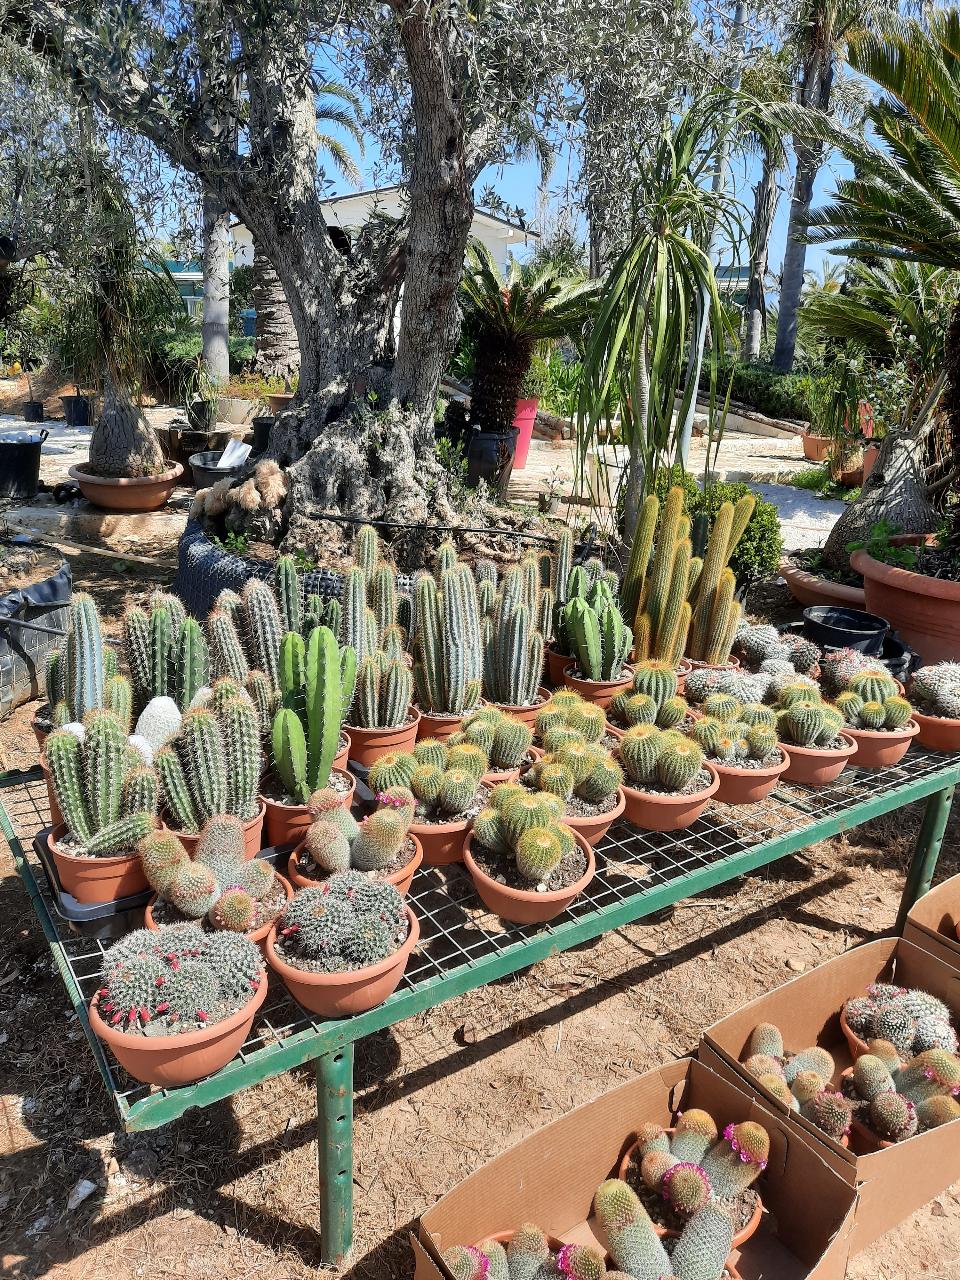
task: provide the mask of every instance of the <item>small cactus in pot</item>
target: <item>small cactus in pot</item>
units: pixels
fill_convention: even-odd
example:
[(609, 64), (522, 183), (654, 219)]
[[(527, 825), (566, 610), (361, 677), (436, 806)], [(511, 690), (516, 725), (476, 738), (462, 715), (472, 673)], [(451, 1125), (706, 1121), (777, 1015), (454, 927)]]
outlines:
[(689, 710), (686, 700), (678, 695), (678, 679), (674, 668), (664, 661), (648, 660), (636, 665), (630, 689), (617, 694), (610, 703), (609, 716), (612, 722), (625, 728), (642, 723), (651, 723), (662, 729), (676, 728), (684, 722)]
[[(317, 793), (309, 802), (316, 816), (307, 831), (301, 846), (291, 854), (290, 869), (298, 885), (325, 879), (331, 875), (351, 870), (365, 874), (374, 880), (385, 880), (405, 893), (419, 862), (417, 842), (408, 837), (414, 810), (414, 796), (403, 787), (391, 787), (377, 795), (378, 808), (359, 823), (353, 818), (337, 793), (329, 789)], [(409, 847), (410, 851), (405, 862), (400, 857)]]
[(285, 964), (312, 974), (333, 974), (368, 968), (393, 955), (407, 939), (410, 926), (402, 897), (391, 884), (374, 882), (358, 871), (335, 873), (320, 886), (300, 890), (286, 906), (276, 925), (275, 952)]

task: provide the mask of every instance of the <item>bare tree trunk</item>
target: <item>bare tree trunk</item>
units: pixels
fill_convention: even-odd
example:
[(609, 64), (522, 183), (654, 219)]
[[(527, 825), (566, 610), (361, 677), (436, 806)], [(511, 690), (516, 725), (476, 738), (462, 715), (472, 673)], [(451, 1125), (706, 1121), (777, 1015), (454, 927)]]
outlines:
[(764, 146), (761, 176), (754, 189), (754, 205), (749, 244), (750, 269), (745, 310), (745, 327), (742, 340), (741, 357), (744, 362), (756, 361), (759, 357), (766, 319), (764, 284), (768, 265), (770, 235), (779, 199), (775, 167), (770, 149)]
[(92, 473), (108, 477), (140, 478), (155, 475), (164, 470), (166, 464), (157, 435), (144, 416), (140, 407), (132, 402), (128, 393), (109, 375), (105, 378), (102, 411), (91, 435), (88, 464)]
[(229, 310), (230, 290), (229, 267), (229, 212), (214, 194), (205, 188), (203, 198), (203, 292), (202, 351), (205, 368), (210, 378), (218, 383), (226, 383), (229, 378)]
[(255, 249), (252, 276), (253, 305), (256, 312), (256, 343), (254, 369), (265, 377), (291, 378), (300, 368), (300, 350), (296, 329), (283, 286), (272, 266), (263, 253)]

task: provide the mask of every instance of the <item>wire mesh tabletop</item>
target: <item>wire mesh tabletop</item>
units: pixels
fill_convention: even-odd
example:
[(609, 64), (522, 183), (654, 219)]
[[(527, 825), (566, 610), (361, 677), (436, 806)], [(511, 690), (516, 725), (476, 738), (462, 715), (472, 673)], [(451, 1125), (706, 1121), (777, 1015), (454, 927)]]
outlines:
[(31, 844), (35, 834), (50, 823), (46, 788), (39, 771), (0, 775), (0, 823), (51, 948), (53, 956), (124, 1125), (130, 1129), (152, 1128), (170, 1121), (190, 1107), (209, 1104), (261, 1080), (274, 1076), (563, 950), (581, 944), (880, 815), (953, 787), (960, 777), (959, 758), (913, 748), (896, 767), (866, 772), (849, 766), (835, 783), (815, 790), (783, 782), (764, 802), (735, 808), (715, 803), (687, 830), (666, 834), (641, 831), (620, 819), (596, 849), (596, 877), (561, 917), (546, 925), (520, 926), (501, 921), (480, 903), (464, 865), (419, 869), (407, 900), (421, 923), (421, 940), (394, 995), (370, 1012), (334, 1022), (318, 1019), (299, 1008), (276, 977), (248, 1038), (237, 1056), (217, 1074), (193, 1085), (165, 1091), (132, 1082), (105, 1052), (90, 1028), (85, 1008), (97, 985), (103, 953), (111, 941), (77, 935), (58, 915), (52, 892)]

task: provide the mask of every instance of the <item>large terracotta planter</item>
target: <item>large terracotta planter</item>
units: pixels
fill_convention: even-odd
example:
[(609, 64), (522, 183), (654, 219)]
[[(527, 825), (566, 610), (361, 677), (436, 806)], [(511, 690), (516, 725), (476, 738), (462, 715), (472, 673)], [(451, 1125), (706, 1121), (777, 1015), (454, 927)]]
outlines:
[(789, 758), (789, 764), (783, 775), (785, 780), (813, 787), (824, 786), (834, 781), (857, 753), (857, 745), (844, 729), (840, 734), (847, 744), (843, 747), (830, 750), (800, 747), (782, 742), (777, 743)]
[(862, 483), (866, 483), (875, 465), (879, 450), (879, 445), (869, 445), (864, 448), (862, 467)]
[(912, 718), (903, 728), (895, 731), (869, 731), (847, 727), (845, 731), (857, 744), (857, 752), (852, 762), (856, 767), (866, 769), (876, 769), (896, 765), (906, 753), (912, 741), (920, 733), (920, 725)]
[(428, 866), (443, 866), (462, 861), (463, 839), (472, 826), (472, 818), (460, 821), (441, 824), (411, 823), (409, 833), (414, 836), (422, 847), (424, 864)]
[(395, 953), (374, 965), (341, 973), (311, 973), (289, 965), (275, 952), (276, 924), (272, 927), (266, 942), (266, 953), (269, 964), (280, 977), (295, 1000), (309, 1011), (330, 1018), (340, 1018), (367, 1011), (382, 1003), (396, 990), (420, 934), (419, 922), (411, 909), (406, 907), (409, 929), (408, 937)]
[(765, 798), (775, 787), (781, 775), (785, 773), (789, 766), (789, 758), (784, 751), (780, 763), (763, 768), (753, 769), (712, 762), (719, 777), (719, 785), (714, 798), (719, 802), (734, 806), (758, 802)]
[(463, 845), (463, 860), (472, 878), (476, 892), (488, 909), (509, 922), (519, 924), (533, 924), (547, 922), (563, 912), (578, 895), (589, 885), (595, 873), (596, 864), (592, 849), (581, 834), (574, 832), (578, 845), (587, 858), (587, 867), (583, 876), (573, 884), (559, 891), (540, 893), (535, 891), (515, 889), (494, 880), (479, 868), (471, 853), (472, 831), (467, 836)]
[(95, 476), (87, 471), (82, 464), (70, 467), (68, 475), (79, 485), (84, 497), (94, 505), (106, 510), (122, 512), (146, 512), (160, 509), (166, 504), (183, 472), (183, 465), (174, 462), (167, 470), (156, 476), (137, 478)]
[(917, 738), (918, 744), (932, 751), (955, 752), (960, 751), (960, 720), (928, 715), (914, 709), (913, 716), (919, 727)]
[(442, 742), (460, 730), (464, 716), (438, 716), (420, 709), (420, 719), (417, 734), (417, 740), (431, 738)]
[[(265, 803), (260, 797), (257, 813), (251, 818), (242, 823), (244, 842), (244, 855), (246, 860), (252, 860), (263, 846), (263, 832), (265, 813)], [(178, 838), (190, 857), (194, 859), (200, 839), (200, 834), (191, 834), (177, 831), (164, 824), (166, 830), (170, 831)]]
[[(384, 877), (385, 882), (391, 883), (404, 898), (408, 893), (415, 873), (423, 861), (423, 850), (419, 840), (411, 834), (415, 849), (414, 855), (405, 867)], [(313, 888), (324, 882), (320, 879), (315, 879), (304, 875), (300, 872), (298, 864), (302, 846), (302, 842), (290, 854), (287, 867), (288, 877), (297, 888)]]
[[(265, 796), (260, 797), (265, 810), (263, 824), (263, 847), (270, 848), (300, 840), (313, 821), (313, 817), (307, 805), (285, 805), (272, 800)], [(349, 807), (353, 800), (356, 786), (356, 779), (346, 768), (335, 766), (332, 771), (348, 781), (348, 790), (344, 795), (344, 805)]]
[(547, 646), (545, 650), (547, 673), (550, 684), (555, 688), (560, 687), (564, 684), (563, 673), (572, 660), (572, 655), (562, 654), (554, 650), (551, 646)]
[(105, 1023), (97, 1011), (98, 996), (94, 997), (89, 1010), (90, 1024), (96, 1035), (107, 1044), (122, 1067), (134, 1078), (144, 1083), (164, 1087), (174, 1087), (192, 1083), (217, 1071), (233, 1058), (244, 1042), (257, 1012), (265, 999), (269, 988), (265, 971), (261, 976), (258, 989), (250, 1001), (230, 1017), (192, 1032), (163, 1036), (149, 1036), (128, 1034)]
[(698, 818), (719, 787), (719, 778), (715, 765), (706, 761), (704, 767), (711, 775), (710, 785), (697, 792), (685, 795), (660, 794), (644, 792), (625, 783), (623, 787), (626, 799), (625, 818), (640, 829), (661, 832), (670, 832), (687, 828)]
[(569, 827), (582, 837), (593, 849), (601, 841), (615, 821), (624, 813), (626, 802), (625, 792), (622, 787), (618, 789), (618, 797), (616, 806), (607, 812), (591, 816), (564, 816), (562, 820), (564, 825)]
[(609, 706), (613, 698), (632, 684), (633, 674), (632, 668), (624, 667), (626, 674), (615, 680), (605, 681), (598, 681), (581, 678), (574, 675), (572, 666), (568, 666), (563, 673), (564, 685), (578, 693), (587, 702), (605, 709)]
[(544, 687), (538, 687), (538, 694), (539, 701), (531, 706), (518, 706), (510, 704), (490, 703), (501, 711), (521, 721), (529, 727), (534, 728), (537, 715), (551, 696), (550, 691)]
[(420, 711), (411, 705), (410, 712), (413, 718), (410, 722), (397, 728), (381, 729), (368, 729), (349, 725), (345, 726), (351, 740), (350, 759), (362, 767), (368, 767), (383, 755), (393, 751), (402, 752), (411, 752), (417, 738), (421, 716)]
[(267, 397), (270, 413), (276, 416), (286, 410), (294, 399), (294, 393), (280, 393), (268, 394)]
[[(960, 659), (960, 583), (932, 577), (877, 561), (863, 549), (851, 554), (851, 567), (864, 576), (866, 609), (888, 620), (900, 637), (918, 651), (924, 664)], [(925, 542), (925, 538), (917, 538), (915, 542)]]
[(48, 839), (48, 847), (54, 859), (62, 888), (80, 903), (90, 904), (111, 902), (143, 892), (149, 888), (139, 855), (135, 852), (115, 857), (78, 857), (60, 848), (59, 842), (66, 834), (66, 826), (62, 824), (53, 829)]
[(803, 454), (807, 460), (818, 462), (824, 461), (828, 458), (832, 441), (831, 437), (820, 435), (807, 431), (801, 434)]
[(797, 602), (806, 606), (820, 605), (829, 606), (841, 605), (863, 610), (866, 606), (865, 595), (862, 588), (835, 582), (827, 578), (818, 576), (788, 562), (784, 559), (779, 566), (780, 575), (784, 578), (791, 593)]
[[(269, 921), (255, 929), (248, 931), (245, 936), (251, 941), (260, 946), (262, 949), (273, 922)], [(161, 927), (156, 922), (153, 915), (153, 907), (159, 897), (155, 893), (144, 909), (144, 926), (151, 931), (156, 931)], [(284, 891), (286, 902), (293, 897), (293, 887), (288, 879), (278, 873), (277, 877)]]

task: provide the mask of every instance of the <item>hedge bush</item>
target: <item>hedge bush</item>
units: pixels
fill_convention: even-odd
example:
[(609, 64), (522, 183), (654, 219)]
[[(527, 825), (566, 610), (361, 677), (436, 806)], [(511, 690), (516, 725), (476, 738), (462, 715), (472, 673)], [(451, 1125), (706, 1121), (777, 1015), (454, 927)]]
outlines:
[[(757, 578), (768, 576), (777, 571), (783, 552), (783, 543), (778, 510), (774, 504), (755, 494), (756, 506), (745, 531), (730, 561), (740, 585)], [(754, 492), (746, 483), (713, 482), (703, 491), (690, 474), (677, 465), (667, 471), (663, 471), (658, 478), (656, 489), (661, 502), (670, 486), (679, 485), (685, 492), (685, 510), (693, 518), (702, 513), (713, 520), (722, 504), (727, 501), (735, 503), (744, 496)]]
[[(809, 420), (811, 415), (810, 390), (813, 379), (806, 373), (780, 373), (767, 364), (760, 363), (744, 364), (737, 362), (725, 362), (721, 367), (722, 392), (726, 391), (726, 380), (732, 374), (731, 399), (768, 416), (804, 420)], [(701, 391), (709, 388), (709, 369), (701, 375)]]

